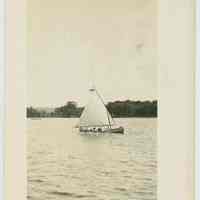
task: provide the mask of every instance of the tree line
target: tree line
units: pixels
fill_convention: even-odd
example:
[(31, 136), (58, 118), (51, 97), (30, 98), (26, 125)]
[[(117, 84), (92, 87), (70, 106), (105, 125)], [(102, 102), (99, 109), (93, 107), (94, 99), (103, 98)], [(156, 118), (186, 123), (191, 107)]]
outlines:
[[(127, 100), (125, 101), (119, 101), (109, 102), (106, 106), (112, 116), (117, 118), (124, 117), (157, 117), (157, 100), (151, 101), (135, 101)], [(32, 118), (36, 117), (37, 118), (49, 117), (62, 118), (73, 118), (80, 117), (81, 114), (84, 108), (77, 105), (77, 103), (75, 102), (69, 101), (71, 102), (68, 102), (64, 105), (56, 108), (52, 111), (50, 112), (44, 109), (40, 109), (31, 107), (27, 107), (27, 118)]]

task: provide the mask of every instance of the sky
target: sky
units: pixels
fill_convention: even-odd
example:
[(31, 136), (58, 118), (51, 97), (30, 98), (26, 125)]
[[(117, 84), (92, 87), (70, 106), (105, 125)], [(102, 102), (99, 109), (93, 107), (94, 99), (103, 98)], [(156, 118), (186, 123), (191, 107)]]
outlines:
[(28, 0), (27, 19), (27, 92), (28, 105), (40, 107), (53, 107), (63, 105), (68, 101), (75, 100), (81, 105), (87, 104), (88, 94), (88, 90), (93, 82), (105, 101), (126, 100), (150, 100), (157, 99), (157, 0), (52, 0)]

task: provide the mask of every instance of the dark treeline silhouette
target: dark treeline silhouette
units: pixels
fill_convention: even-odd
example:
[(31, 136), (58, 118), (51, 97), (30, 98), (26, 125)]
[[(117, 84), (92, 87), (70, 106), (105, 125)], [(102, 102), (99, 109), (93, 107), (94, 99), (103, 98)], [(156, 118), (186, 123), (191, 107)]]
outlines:
[[(121, 117), (157, 117), (157, 100), (151, 101), (133, 101), (127, 100), (125, 101), (119, 101), (109, 102), (106, 106), (110, 113), (111, 113), (112, 117), (120, 118)], [(68, 118), (70, 118), (80, 117), (81, 114), (84, 108), (85, 107), (79, 107), (76, 102), (71, 101), (69, 102), (68, 102), (63, 106), (55, 108), (54, 110), (50, 112), (44, 109), (41, 109), (30, 107), (27, 108), (27, 117), (29, 118), (40, 117), (38, 118), (47, 117)]]
[(63, 106), (56, 108), (54, 112), (54, 116), (57, 117), (80, 117), (81, 114), (83, 110), (83, 107), (78, 107), (76, 102), (70, 102), (72, 101), (68, 102), (67, 103), (67, 104)]
[(32, 107), (28, 107), (26, 113), (27, 118), (34, 117), (40, 117), (41, 114), (40, 111), (39, 111), (36, 109)]
[(113, 117), (157, 117), (157, 101), (132, 101), (128, 100), (126, 101), (120, 101), (110, 102), (107, 104), (107, 108)]

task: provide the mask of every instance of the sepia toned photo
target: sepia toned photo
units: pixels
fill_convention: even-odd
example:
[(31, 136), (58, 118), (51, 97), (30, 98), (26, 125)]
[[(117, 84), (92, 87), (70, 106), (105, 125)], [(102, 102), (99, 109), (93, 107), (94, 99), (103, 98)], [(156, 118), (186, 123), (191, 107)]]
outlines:
[(84, 1), (54, 0), (49, 1), (27, 0), (27, 106), (26, 110), (27, 166), (27, 198), (31, 200), (74, 200), (78, 199), (89, 200), (157, 200), (157, 155), (159, 150), (157, 145), (158, 99), (157, 91), (158, 87), (157, 28), (157, 0), (134, 0), (116, 1), (110, 0), (106, 1), (88, 0)]

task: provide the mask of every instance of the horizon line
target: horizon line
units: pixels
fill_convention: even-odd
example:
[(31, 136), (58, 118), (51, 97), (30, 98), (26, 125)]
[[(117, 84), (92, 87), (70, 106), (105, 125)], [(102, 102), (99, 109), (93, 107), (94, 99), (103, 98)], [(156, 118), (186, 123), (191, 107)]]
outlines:
[[(26, 105), (26, 107), (42, 108), (54, 108), (66, 105), (68, 102), (72, 102), (77, 103), (78, 108), (79, 107), (83, 107), (87, 104), (82, 105), (84, 104), (80, 104), (78, 101), (72, 100), (68, 100), (70, 101), (66, 101), (65, 103), (58, 105), (53, 105), (55, 106), (51, 105), (46, 105), (40, 106), (36, 105), (38, 106), (34, 105)], [(107, 102), (106, 104), (110, 103), (119, 102), (124, 102), (129, 101), (136, 102), (140, 101), (138, 102), (145, 102), (150, 101), (148, 102), (158, 101), (158, 99), (153, 99), (149, 100), (151, 99), (141, 100), (136, 99), (138, 100), (125, 99), (127, 100), (117, 100), (107, 101)]]

